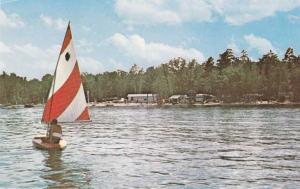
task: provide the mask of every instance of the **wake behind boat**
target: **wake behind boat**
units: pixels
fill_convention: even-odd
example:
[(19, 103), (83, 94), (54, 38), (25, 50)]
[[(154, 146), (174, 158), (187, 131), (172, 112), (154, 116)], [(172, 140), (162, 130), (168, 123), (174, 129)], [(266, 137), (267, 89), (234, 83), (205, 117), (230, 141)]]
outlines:
[[(32, 141), (34, 146), (39, 149), (48, 149), (46, 150), (58, 149), (63, 150), (66, 146), (66, 141), (62, 137), (62, 132), (53, 131), (54, 126), (60, 127), (56, 122), (71, 122), (88, 120), (90, 119), (80, 74), (79, 66), (77, 61), (71, 31), (70, 24), (69, 22), (67, 29), (56, 66), (52, 83), (49, 94), (48, 99), (43, 112), (42, 122), (48, 124), (46, 136), (42, 136), (34, 137)], [(54, 137), (59, 138), (59, 140), (53, 141)]]

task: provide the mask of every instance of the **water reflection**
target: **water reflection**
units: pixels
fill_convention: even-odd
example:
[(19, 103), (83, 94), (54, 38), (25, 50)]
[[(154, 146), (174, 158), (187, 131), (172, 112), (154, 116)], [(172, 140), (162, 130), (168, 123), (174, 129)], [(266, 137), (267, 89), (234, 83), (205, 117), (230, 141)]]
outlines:
[(88, 177), (89, 173), (90, 172), (86, 169), (79, 168), (79, 166), (75, 164), (73, 164), (74, 168), (68, 166), (68, 164), (63, 161), (63, 157), (62, 156), (63, 152), (61, 151), (42, 151), (43, 154), (45, 158), (44, 161), (45, 169), (43, 170), (44, 174), (41, 177), (47, 181), (48, 185), (46, 188), (50, 189), (57, 188), (83, 188), (88, 187), (90, 183), (90, 179)]

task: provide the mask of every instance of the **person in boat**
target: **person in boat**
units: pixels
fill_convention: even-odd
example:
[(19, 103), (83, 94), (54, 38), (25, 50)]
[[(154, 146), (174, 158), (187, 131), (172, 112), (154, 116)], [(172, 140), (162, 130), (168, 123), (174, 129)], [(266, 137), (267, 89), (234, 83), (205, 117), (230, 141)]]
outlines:
[(62, 137), (62, 129), (60, 125), (58, 124), (56, 119), (52, 120), (50, 125), (49, 140), (50, 143), (58, 144), (60, 140)]

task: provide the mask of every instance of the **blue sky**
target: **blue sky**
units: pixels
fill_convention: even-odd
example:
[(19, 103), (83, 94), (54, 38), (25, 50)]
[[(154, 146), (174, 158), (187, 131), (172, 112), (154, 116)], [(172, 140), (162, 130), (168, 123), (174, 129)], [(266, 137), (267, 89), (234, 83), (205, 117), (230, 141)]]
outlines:
[(210, 56), (215, 58), (227, 48), (233, 48), (237, 56), (245, 48), (252, 59), (257, 59), (271, 49), (279, 54), (281, 59), (288, 47), (293, 47), (296, 54), (300, 54), (300, 0), (152, 0), (67, 0), (1, 0), (0, 15), (0, 71), (14, 72), (23, 76), (41, 78), (43, 74), (53, 72), (68, 21), (70, 20), (78, 59), (83, 72), (97, 73), (119, 69), (128, 70), (133, 64), (137, 64), (144, 68), (166, 62), (171, 58), (180, 56), (189, 59), (196, 58), (200, 63)]

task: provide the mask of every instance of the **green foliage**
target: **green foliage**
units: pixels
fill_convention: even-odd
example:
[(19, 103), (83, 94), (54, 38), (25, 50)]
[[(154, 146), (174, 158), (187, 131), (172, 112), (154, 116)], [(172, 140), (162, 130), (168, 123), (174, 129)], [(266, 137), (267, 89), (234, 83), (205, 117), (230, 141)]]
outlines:
[(46, 99), (48, 94), (52, 79), (52, 76), (48, 74), (43, 77), (41, 82), (40, 81), (36, 79), (30, 80), (28, 81), (26, 77), (20, 77), (13, 73), (9, 75), (4, 72), (0, 75), (0, 103), (3, 104), (18, 104), (35, 103), (39, 103)]
[[(283, 60), (279, 60), (277, 55), (271, 51), (263, 56), (256, 62), (250, 60), (246, 51), (242, 51), (240, 57), (235, 57), (231, 49), (227, 49), (219, 58), (216, 65), (214, 60), (211, 56), (204, 63), (200, 64), (195, 60), (187, 61), (182, 58), (173, 59), (168, 62), (155, 67), (149, 67), (145, 71), (134, 64), (128, 73), (121, 70), (96, 74), (83, 73), (82, 78), (83, 84), (86, 94), (89, 93), (89, 101), (99, 101), (114, 97), (126, 97), (128, 93), (158, 93), (162, 97), (166, 98), (174, 94), (205, 93), (212, 94), (225, 101), (232, 102), (242, 101), (245, 95), (257, 95), (266, 100), (274, 99), (281, 101), (288, 99), (295, 101), (300, 101), (300, 56), (295, 56), (292, 48), (288, 48)], [(20, 77), (13, 73), (9, 74), (3, 72), (0, 76), (0, 104), (9, 104), (42, 103), (47, 99), (53, 76), (49, 74), (44, 75), (41, 80), (34, 79), (28, 81), (27, 78)]]

